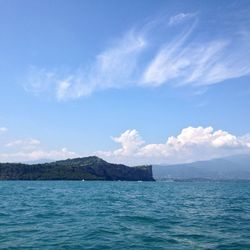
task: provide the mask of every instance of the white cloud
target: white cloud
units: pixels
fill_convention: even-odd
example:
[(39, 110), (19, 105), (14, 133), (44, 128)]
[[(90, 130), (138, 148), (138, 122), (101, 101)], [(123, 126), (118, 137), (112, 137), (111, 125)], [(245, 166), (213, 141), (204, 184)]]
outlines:
[[(92, 94), (93, 92), (112, 88), (116, 89), (123, 88), (130, 86), (145, 87), (145, 86), (156, 87), (166, 84), (177, 86), (185, 85), (198, 86), (203, 86), (220, 83), (226, 80), (237, 78), (250, 75), (250, 34), (246, 26), (246, 22), (238, 23), (236, 20), (230, 33), (226, 31), (225, 26), (219, 22), (199, 22), (197, 13), (180, 13), (169, 18), (168, 25), (166, 25), (166, 18), (157, 20), (150, 21), (140, 28), (134, 28), (124, 34), (105, 49), (96, 55), (94, 60), (87, 65), (78, 69), (66, 70), (41, 69), (34, 67), (31, 68), (25, 89), (36, 94), (41, 93), (49, 93), (55, 97), (58, 101), (77, 98)], [(232, 20), (225, 19), (225, 23)], [(179, 23), (178, 27), (171, 27)], [(220, 31), (218, 35), (215, 31)]]
[(148, 66), (144, 72), (142, 82), (146, 85), (158, 86), (164, 84), (169, 83), (177, 85), (191, 84), (192, 85), (208, 85), (218, 83), (228, 79), (236, 78), (250, 74), (250, 66), (247, 59), (249, 55), (247, 53), (243, 56), (244, 52), (239, 50), (234, 52), (230, 52), (230, 42), (226, 40), (215, 40), (210, 42), (198, 44), (194, 42), (186, 43), (182, 36), (177, 44), (178, 45), (167, 44), (162, 48)]
[(102, 152), (102, 153), (107, 155), (108, 156), (112, 155), (123, 156), (129, 156), (135, 153), (144, 142), (141, 138), (139, 134), (136, 130), (127, 130), (118, 137), (112, 137), (113, 141), (121, 144), (122, 147), (112, 152)]
[(70, 79), (67, 80), (65, 80), (58, 83), (57, 91), (56, 95), (58, 100), (59, 100), (63, 99), (71, 85), (70, 81), (69, 83)]
[(27, 152), (28, 151), (23, 151), (11, 153), (0, 153), (0, 161), (3, 162), (23, 162), (39, 160), (43, 159), (54, 160), (60, 160), (70, 158), (80, 157), (77, 153), (70, 151), (66, 148), (62, 148), (61, 150), (48, 150), (50, 151), (42, 150), (34, 150)]
[(241, 141), (245, 144), (250, 148), (250, 133), (248, 133), (240, 137), (240, 141)]
[(39, 69), (32, 67), (29, 74), (29, 78), (25, 86), (25, 90), (37, 93), (46, 92), (54, 92), (58, 101), (62, 100), (81, 97), (82, 96), (86, 96), (90, 94), (94, 91), (111, 88), (119, 88), (130, 85), (134, 83), (137, 66), (137, 61), (140, 54), (146, 46), (146, 41), (143, 35), (139, 32), (129, 31), (122, 38), (117, 40), (113, 45), (97, 55), (94, 63), (89, 68), (75, 70), (69, 74), (61, 74), (60, 70), (54, 71), (52, 72), (45, 69)]
[(30, 138), (29, 139), (19, 140), (12, 141), (6, 144), (5, 146), (8, 147), (21, 147), (25, 149), (30, 149), (28, 148), (34, 147), (40, 144), (40, 141), (36, 139)]
[(171, 17), (170, 18), (168, 23), (170, 26), (181, 23), (182, 22), (194, 17), (198, 14), (195, 13), (180, 13), (176, 15)]
[(38, 93), (46, 92), (49, 90), (53, 90), (56, 85), (58, 84), (58, 80), (56, 74), (57, 73), (52, 70), (48, 71), (48, 70), (42, 68), (38, 68), (34, 66), (31, 66), (29, 70), (28, 78), (26, 83), (24, 84), (24, 88), (27, 92), (31, 92), (35, 94), (40, 94)]
[(108, 86), (109, 87), (116, 87), (118, 81), (122, 84), (129, 84), (133, 78), (134, 71), (136, 70), (138, 56), (146, 46), (146, 41), (142, 34), (133, 32), (129, 32), (112, 47), (106, 50), (97, 56), (96, 64), (93, 70), (94, 75), (97, 75), (96, 83), (104, 84), (104, 87)]
[(172, 136), (168, 138), (166, 145), (173, 147), (178, 150), (179, 149), (185, 146), (194, 146), (192, 145), (206, 146), (218, 148), (223, 147), (235, 147), (242, 146), (242, 143), (237, 138), (237, 137), (225, 131), (220, 130), (214, 131), (215, 130), (211, 127), (205, 127), (207, 128), (199, 127), (196, 128), (192, 127), (187, 127), (182, 130), (180, 134), (176, 137)]
[(0, 134), (8, 131), (9, 130), (5, 127), (0, 127)]
[[(215, 130), (211, 127), (189, 127), (182, 129), (180, 133), (176, 136), (171, 136), (167, 138), (165, 142), (159, 143), (153, 143), (147, 144), (142, 138), (137, 130), (127, 130), (117, 137), (112, 137), (113, 142), (120, 143), (121, 147), (112, 151), (99, 151), (95, 153), (99, 156), (102, 157), (106, 160), (112, 162), (123, 163), (131, 165), (142, 164), (148, 164), (163, 163), (168, 164), (190, 162), (200, 160), (205, 160), (237, 154), (241, 154), (250, 153), (250, 134), (239, 136), (234, 135), (226, 131), (220, 130)], [(27, 139), (25, 140), (16, 140), (5, 145), (10, 150), (17, 150), (13, 152), (0, 153), (0, 162), (20, 162), (33, 161), (43, 159), (57, 160), (71, 158), (79, 157), (83, 156), (66, 148), (50, 150), (45, 150), (40, 148), (40, 141), (33, 139)]]
[(23, 139), (11, 141), (5, 144), (5, 153), (3, 149), (0, 153), (0, 162), (23, 162), (41, 160), (57, 160), (71, 158), (80, 157), (78, 156), (80, 155), (75, 152), (71, 151), (66, 148), (58, 149), (46, 150), (41, 148), (41, 143), (39, 140), (32, 138), (26, 138), (28, 139)]
[(238, 137), (225, 131), (219, 130), (214, 131), (212, 127), (188, 127), (183, 129), (179, 135), (175, 136), (170, 136), (165, 143), (153, 144), (145, 144), (136, 130), (126, 130), (120, 137), (115, 137), (115, 141), (121, 144), (121, 148), (113, 151), (102, 152), (98, 152), (98, 154), (108, 160), (130, 164), (164, 163), (177, 163), (211, 159), (217, 157), (222, 157), (234, 154), (250, 153), (250, 141), (249, 137)]

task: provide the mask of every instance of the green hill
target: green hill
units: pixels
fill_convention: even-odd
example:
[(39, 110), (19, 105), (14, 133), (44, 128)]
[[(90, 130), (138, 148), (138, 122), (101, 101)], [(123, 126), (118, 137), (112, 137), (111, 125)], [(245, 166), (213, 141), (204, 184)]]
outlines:
[(109, 163), (95, 156), (91, 156), (89, 157), (70, 159), (48, 163), (38, 164), (5, 163), (0, 163), (0, 180), (84, 180), (117, 180), (136, 181), (140, 180), (145, 181), (153, 181), (152, 170), (152, 166), (145, 166), (129, 167), (125, 165), (119, 164), (115, 164)]

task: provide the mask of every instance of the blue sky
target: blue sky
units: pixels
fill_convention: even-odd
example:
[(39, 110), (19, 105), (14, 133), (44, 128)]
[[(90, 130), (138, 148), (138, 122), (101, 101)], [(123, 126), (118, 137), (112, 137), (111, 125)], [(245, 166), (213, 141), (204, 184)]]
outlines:
[(110, 161), (132, 164), (185, 162), (242, 153), (249, 153), (250, 143), (250, 1), (110, 1), (27, 1), (0, 1), (0, 142), (0, 161), (24, 161), (43, 159), (58, 159), (96, 154)]

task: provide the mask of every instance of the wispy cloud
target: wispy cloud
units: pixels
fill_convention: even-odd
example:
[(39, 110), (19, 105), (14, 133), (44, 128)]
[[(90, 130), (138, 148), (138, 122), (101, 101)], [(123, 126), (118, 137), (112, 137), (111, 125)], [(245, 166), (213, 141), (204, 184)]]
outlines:
[(250, 74), (250, 67), (247, 57), (250, 55), (244, 55), (244, 51), (241, 48), (234, 52), (231, 52), (230, 40), (216, 40), (206, 43), (201, 43), (191, 42), (186, 45), (185, 40), (174, 46), (168, 44), (164, 46), (164, 48), (159, 51), (153, 60), (148, 66), (143, 75), (143, 84), (157, 86), (168, 83), (179, 85), (191, 84), (192, 85), (207, 85), (214, 84), (230, 79), (241, 77)]
[(29, 139), (19, 140), (12, 141), (7, 143), (5, 146), (9, 148), (14, 147), (20, 147), (24, 149), (29, 149), (37, 146), (40, 145), (40, 141), (36, 139), (30, 138)]
[(54, 92), (57, 99), (60, 100), (75, 98), (88, 95), (95, 91), (111, 88), (121, 88), (135, 83), (139, 55), (140, 55), (147, 45), (146, 40), (141, 32), (129, 31), (120, 39), (116, 40), (113, 45), (97, 55), (94, 63), (86, 69), (79, 69), (75, 70), (69, 74), (61, 73), (60, 70), (55, 71), (51, 71), (44, 69), (39, 69), (35, 67), (31, 68), (28, 81), (25, 85), (25, 89), (34, 93), (45, 92)]
[(11, 141), (5, 144), (5, 150), (0, 151), (0, 162), (23, 162), (40, 160), (44, 160), (44, 159), (53, 161), (54, 160), (59, 160), (63, 159), (79, 157), (80, 155), (77, 153), (73, 151), (68, 150), (66, 147), (64, 147), (60, 149), (45, 149), (41, 146), (41, 142), (38, 140), (33, 138), (30, 138), (26, 139), (22, 139)]
[(8, 131), (9, 130), (5, 127), (0, 127), (0, 134)]
[[(223, 81), (240, 77), (250, 75), (250, 33), (246, 27), (240, 23), (233, 26), (233, 30), (231, 35), (224, 31), (222, 26), (217, 22), (216, 30), (221, 29), (220, 34), (213, 34), (212, 30), (214, 29), (215, 22), (207, 23), (198, 21), (203, 13), (183, 13), (185, 12), (167, 18), (168, 25), (161, 19), (158, 21), (150, 21), (140, 28), (132, 28), (120, 38), (114, 40), (113, 44), (106, 48), (101, 52), (95, 56), (95, 60), (90, 64), (80, 68), (66, 71), (62, 70), (31, 68), (25, 89), (34, 93), (50, 93), (56, 97), (58, 101), (77, 98), (92, 94), (93, 92), (112, 88), (124, 88), (128, 86), (135, 86), (139, 87), (144, 86), (156, 87), (166, 84), (178, 86), (184, 85), (199, 86), (204, 86), (219, 83)], [(206, 34), (206, 30), (209, 30), (210, 34)]]
[(114, 138), (114, 141), (121, 144), (121, 148), (111, 151), (100, 151), (96, 153), (108, 160), (118, 162), (122, 162), (130, 164), (160, 163), (180, 163), (201, 160), (206, 160), (218, 157), (222, 157), (235, 154), (250, 153), (250, 139), (249, 135), (238, 137), (226, 131), (220, 130), (215, 130), (211, 127), (187, 127), (182, 130), (178, 136), (170, 136), (164, 143), (146, 144), (142, 139), (137, 130), (127, 130), (119, 136)]
[(198, 14), (196, 13), (179, 13), (179, 14), (172, 16), (169, 18), (169, 22), (168, 23), (170, 26), (178, 24), (194, 17)]
[(41, 160), (45, 160), (43, 159), (50, 160), (60, 160), (70, 158), (80, 157), (79, 156), (76, 152), (70, 151), (66, 148), (61, 148), (63, 149), (55, 150), (46, 150), (38, 149), (30, 151), (19, 151), (11, 153), (0, 153), (0, 161), (3, 162), (23, 162)]

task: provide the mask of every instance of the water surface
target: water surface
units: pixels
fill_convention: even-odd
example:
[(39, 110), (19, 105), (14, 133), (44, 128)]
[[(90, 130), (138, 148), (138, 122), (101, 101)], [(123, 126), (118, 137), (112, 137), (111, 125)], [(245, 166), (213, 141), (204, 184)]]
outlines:
[(0, 249), (250, 249), (250, 181), (178, 182), (110, 182), (46, 181), (1, 181), (0, 186)]

